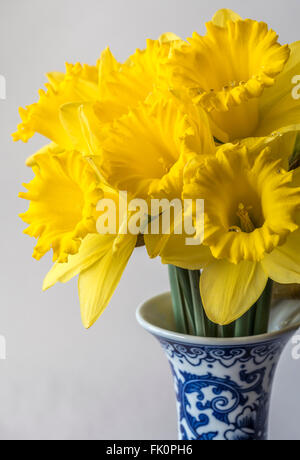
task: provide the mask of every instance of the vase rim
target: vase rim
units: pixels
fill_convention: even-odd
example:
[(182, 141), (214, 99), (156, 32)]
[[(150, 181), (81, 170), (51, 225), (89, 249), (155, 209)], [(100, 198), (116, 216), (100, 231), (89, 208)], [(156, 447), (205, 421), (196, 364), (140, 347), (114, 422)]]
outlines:
[(188, 344), (203, 345), (244, 345), (255, 342), (256, 343), (270, 341), (286, 334), (290, 334), (294, 331), (297, 331), (300, 327), (300, 323), (296, 323), (284, 328), (259, 335), (243, 337), (223, 338), (205, 337), (197, 336), (175, 332), (171, 330), (157, 325), (149, 319), (149, 309), (152, 305), (152, 312), (153, 310), (153, 305), (158, 303), (166, 305), (166, 303), (171, 301), (171, 295), (168, 291), (161, 294), (154, 296), (140, 304), (136, 312), (136, 317), (139, 324), (152, 335), (179, 342)]

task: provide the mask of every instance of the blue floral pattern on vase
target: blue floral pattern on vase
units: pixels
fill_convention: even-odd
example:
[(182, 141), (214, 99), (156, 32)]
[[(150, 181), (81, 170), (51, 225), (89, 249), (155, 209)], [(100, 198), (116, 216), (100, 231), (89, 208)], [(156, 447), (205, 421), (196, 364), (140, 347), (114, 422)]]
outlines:
[(169, 360), (174, 380), (177, 401), (179, 432), (180, 439), (185, 440), (266, 440), (268, 433), (268, 420), (270, 397), (274, 374), (282, 351), (290, 337), (291, 333), (286, 333), (267, 339), (263, 342), (257, 342), (253, 336), (253, 343), (224, 345), (203, 345), (182, 343), (170, 339), (158, 338)]

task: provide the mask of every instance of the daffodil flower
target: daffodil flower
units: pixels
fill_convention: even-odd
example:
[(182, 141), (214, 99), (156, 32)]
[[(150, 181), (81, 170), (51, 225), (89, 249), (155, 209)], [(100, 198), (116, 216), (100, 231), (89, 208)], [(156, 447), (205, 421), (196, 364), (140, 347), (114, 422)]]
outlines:
[(83, 102), (65, 104), (59, 108), (61, 121), (67, 134), (73, 141), (73, 148), (79, 149), (81, 153), (90, 157), (101, 157), (104, 140), (109, 139), (114, 128), (114, 122), (119, 120), (121, 124), (124, 117), (130, 117), (140, 106), (153, 99), (153, 93), (159, 90), (165, 93), (165, 97), (172, 97), (167, 94), (169, 85), (164, 75), (164, 64), (168, 59), (171, 49), (180, 47), (182, 42), (176, 35), (169, 33), (163, 35), (157, 40), (147, 40), (147, 47), (142, 50), (138, 49), (124, 64), (118, 64), (108, 48), (102, 53), (99, 63), (99, 92), (97, 100), (93, 103)]
[(248, 137), (267, 136), (273, 132), (288, 127), (299, 130), (300, 124), (300, 108), (299, 101), (292, 97), (293, 89), (292, 78), (300, 73), (300, 42), (282, 46), (277, 42), (278, 35), (264, 23), (248, 19), (243, 20), (235, 13), (227, 9), (218, 11), (211, 22), (207, 23), (207, 35), (201, 36), (195, 32), (186, 45), (174, 50), (173, 55), (169, 63), (174, 87), (185, 87), (195, 104), (200, 104), (208, 112), (214, 136), (221, 142), (227, 142)]
[[(26, 163), (35, 172), (35, 178), (27, 187), (29, 192), (19, 195), (31, 201), (29, 210), (20, 217), (29, 224), (26, 233), (39, 239), (34, 252), (34, 257), (39, 259), (52, 248), (55, 264), (45, 279), (44, 290), (59, 282), (65, 282), (79, 274), (79, 292), (82, 320), (85, 327), (90, 327), (105, 309), (115, 289), (132, 253), (138, 242), (138, 236), (127, 234), (101, 235), (96, 233), (97, 203), (101, 197), (109, 197), (116, 200), (120, 195), (103, 180), (102, 174), (91, 157), (101, 155), (102, 145), (107, 126), (114, 120), (127, 113), (130, 107), (134, 107), (145, 100), (153, 90), (159, 80), (158, 70), (162, 61), (167, 58), (172, 43), (179, 39), (174, 34), (165, 34), (157, 41), (148, 39), (146, 50), (139, 50), (123, 64), (118, 63), (108, 48), (104, 50), (96, 66), (67, 65), (65, 74), (55, 72), (48, 75), (47, 91), (40, 90), (40, 101), (20, 111), (22, 122), (13, 136), (14, 140), (28, 141), (36, 132), (52, 141), (29, 158)], [(118, 227), (122, 227), (125, 222), (119, 222)]]
[[(107, 103), (113, 106), (109, 109), (119, 116), (128, 112), (128, 108), (135, 108), (140, 102), (144, 102), (156, 87), (168, 89), (168, 83), (165, 78), (165, 72), (164, 65), (167, 60), (172, 49), (179, 48), (183, 42), (174, 34), (168, 33), (163, 35), (157, 40), (152, 40), (148, 39), (146, 43), (146, 48), (142, 50), (138, 49), (126, 62), (117, 68), (116, 64), (114, 70), (100, 77), (100, 101), (99, 110), (103, 100), (104, 109)], [(105, 54), (100, 60), (100, 66), (105, 64)]]
[(184, 168), (190, 153), (195, 151), (196, 146), (199, 150), (198, 154), (209, 155), (214, 153), (215, 147), (205, 112), (200, 110), (194, 110), (193, 116), (182, 111), (175, 98), (170, 97), (166, 99), (158, 92), (155, 98), (153, 95), (151, 102), (140, 104), (136, 108), (113, 123), (103, 146), (100, 168), (108, 182), (120, 190), (128, 190), (132, 194), (140, 198), (146, 198), (150, 196), (164, 196), (173, 197), (182, 182)]
[[(97, 234), (96, 223), (98, 215), (97, 204), (103, 198), (111, 198), (119, 205), (119, 195), (115, 190), (100, 182), (97, 175), (82, 155), (76, 152), (53, 152), (50, 146), (50, 152), (44, 152), (37, 154), (29, 160), (35, 174), (34, 179), (26, 187), (29, 192), (19, 194), (23, 198), (31, 201), (29, 210), (20, 216), (29, 226), (24, 232), (29, 235), (38, 238), (38, 243), (35, 248), (33, 256), (38, 260), (52, 248), (55, 264), (46, 277), (43, 285), (44, 291), (58, 282), (66, 282), (75, 276), (79, 274), (79, 293), (82, 321), (87, 329), (95, 322), (106, 307), (119, 281), (137, 242), (137, 235), (123, 234)], [(124, 221), (117, 221), (118, 230), (124, 225)]]
[[(208, 317), (219, 324), (228, 324), (243, 315), (258, 299), (270, 278), (281, 283), (300, 283), (300, 259), (297, 252), (300, 236), (300, 170), (288, 171), (290, 158), (300, 126), (300, 107), (293, 91), (294, 76), (300, 74), (300, 42), (289, 45), (280, 46), (276, 33), (265, 24), (248, 19), (243, 20), (231, 10), (220, 10), (207, 25), (207, 34), (201, 38), (196, 32), (187, 44), (173, 34), (164, 34), (157, 40), (148, 40), (145, 50), (138, 50), (121, 65), (107, 48), (94, 66), (68, 64), (65, 73), (54, 72), (48, 75), (48, 82), (37, 103), (20, 110), (22, 121), (13, 137), (26, 142), (37, 132), (50, 142), (26, 161), (36, 175), (20, 196), (30, 201), (29, 210), (20, 217), (30, 226), (24, 232), (38, 239), (33, 255), (37, 260), (52, 249), (55, 263), (44, 281), (44, 290), (79, 274), (79, 292), (82, 320), (85, 327), (90, 327), (105, 309), (139, 240), (139, 236), (124, 232), (131, 214), (118, 216), (115, 230), (108, 234), (97, 233), (97, 222), (101, 212), (97, 205), (102, 198), (111, 198), (118, 209), (121, 190), (136, 198), (205, 199), (204, 241), (197, 246), (186, 246), (186, 235), (175, 233), (176, 222), (171, 222), (169, 235), (143, 235), (150, 258), (160, 256), (163, 262), (194, 270), (202, 269), (200, 291)], [(196, 219), (190, 207), (190, 217)]]
[(120, 200), (122, 198), (117, 191), (102, 183), (103, 199), (112, 199), (116, 206), (118, 219), (116, 221), (116, 232), (111, 234), (89, 234), (85, 237), (77, 254), (69, 257), (68, 263), (56, 263), (47, 275), (44, 281), (43, 290), (47, 290), (58, 282), (65, 283), (79, 274), (78, 287), (82, 322), (85, 328), (90, 328), (104, 311), (108, 304), (120, 280), (130, 258), (137, 244), (138, 236), (123, 232), (123, 228), (127, 225), (128, 215), (125, 211), (124, 216), (119, 212)]
[(109, 48), (105, 49), (95, 66), (66, 64), (66, 74), (55, 72), (49, 73), (45, 91), (39, 90), (40, 98), (38, 102), (31, 105), (24, 109), (20, 107), (20, 114), (22, 121), (13, 137), (15, 141), (20, 140), (27, 142), (35, 133), (39, 133), (64, 149), (70, 150), (75, 149), (86, 155), (99, 154), (99, 144), (90, 144), (91, 130), (95, 141), (98, 131), (102, 131), (107, 124), (127, 113), (129, 109), (146, 100), (156, 86), (165, 81), (161, 76), (161, 69), (162, 65), (168, 57), (171, 47), (175, 47), (180, 41), (178, 37), (173, 34), (164, 34), (157, 40), (147, 40), (147, 47), (143, 50), (137, 50), (124, 64), (120, 64), (114, 57)]
[[(191, 269), (203, 269), (200, 285), (200, 290), (204, 306), (209, 319), (221, 325), (229, 324), (239, 318), (255, 303), (262, 293), (269, 277), (279, 283), (300, 283), (300, 262), (299, 253), (300, 231), (300, 170), (287, 172), (282, 166), (282, 161), (273, 156), (271, 148), (267, 148), (255, 155), (244, 147), (234, 146), (224, 146), (219, 149), (216, 156), (207, 158), (205, 162), (199, 162), (196, 157), (190, 162), (185, 171), (183, 193), (183, 198), (195, 199), (200, 198), (205, 199), (204, 243), (197, 247), (193, 246), (194, 255), (187, 251), (182, 239), (172, 235), (161, 252), (163, 262)], [(145, 241), (148, 246), (152, 242), (149, 236)]]

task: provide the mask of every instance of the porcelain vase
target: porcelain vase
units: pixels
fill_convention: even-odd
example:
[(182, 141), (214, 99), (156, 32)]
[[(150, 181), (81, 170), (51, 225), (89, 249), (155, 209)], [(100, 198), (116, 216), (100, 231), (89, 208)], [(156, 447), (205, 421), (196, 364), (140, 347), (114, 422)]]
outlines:
[(268, 440), (268, 425), (271, 391), (278, 362), (285, 346), (300, 325), (297, 320), (292, 324), (282, 321), (279, 327), (275, 320), (274, 330), (264, 335), (251, 337), (226, 339), (197, 337), (171, 332), (175, 329), (170, 294), (167, 293), (149, 300), (138, 308), (137, 317), (140, 324), (158, 339), (169, 361), (174, 381), (177, 403), (178, 425), (179, 440)]

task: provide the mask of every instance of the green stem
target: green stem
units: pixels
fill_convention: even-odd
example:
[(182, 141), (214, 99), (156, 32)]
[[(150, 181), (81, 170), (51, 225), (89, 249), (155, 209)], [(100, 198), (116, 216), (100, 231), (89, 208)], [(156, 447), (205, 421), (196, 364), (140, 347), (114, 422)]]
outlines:
[(272, 295), (273, 281), (269, 279), (266, 286), (264, 291), (259, 299), (256, 304), (256, 312), (254, 325), (254, 329), (253, 333), (256, 335), (265, 334), (268, 330), (269, 319), (270, 315), (271, 301)]
[(218, 337), (218, 326), (217, 324), (212, 322), (206, 317), (206, 323), (207, 337), (215, 338)]
[(176, 271), (176, 267), (169, 265), (168, 267), (170, 284), (171, 288), (171, 293), (173, 309), (174, 316), (176, 327), (177, 332), (182, 333), (187, 333), (187, 328), (184, 311), (182, 302), (182, 298), (178, 281)]
[(188, 271), (177, 267), (176, 270), (176, 274), (181, 292), (182, 304), (185, 305), (185, 312), (188, 326), (189, 334), (193, 335), (196, 333), (195, 328), (194, 314), (193, 307), (193, 301)]
[(249, 310), (240, 318), (236, 321), (235, 322), (235, 332), (234, 336), (237, 337), (245, 337), (253, 335), (253, 331), (255, 312), (255, 306), (254, 306)]
[(219, 337), (226, 338), (230, 338), (234, 337), (235, 333), (235, 323), (232, 323), (226, 326), (219, 326), (218, 330), (219, 332)]
[(196, 270), (189, 270), (188, 275), (189, 273), (189, 278), (192, 296), (195, 331), (196, 335), (205, 337), (207, 333), (205, 325), (205, 313), (203, 307), (202, 300), (200, 294), (199, 286), (200, 278), (200, 271)]

